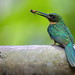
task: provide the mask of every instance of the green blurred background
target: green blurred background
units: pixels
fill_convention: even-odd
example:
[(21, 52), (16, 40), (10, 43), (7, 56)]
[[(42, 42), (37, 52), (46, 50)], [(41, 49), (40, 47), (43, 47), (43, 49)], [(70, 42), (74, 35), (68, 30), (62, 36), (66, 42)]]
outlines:
[(68, 26), (72, 33), (75, 39), (75, 0), (0, 0), (0, 45), (37, 45), (48, 44), (52, 44), (53, 41), (50, 38), (47, 32), (47, 28), (49, 24), (48, 20), (43, 17), (36, 15), (36, 16), (31, 13), (30, 10), (32, 9), (47, 13), (57, 13), (61, 15), (65, 21), (66, 25)]

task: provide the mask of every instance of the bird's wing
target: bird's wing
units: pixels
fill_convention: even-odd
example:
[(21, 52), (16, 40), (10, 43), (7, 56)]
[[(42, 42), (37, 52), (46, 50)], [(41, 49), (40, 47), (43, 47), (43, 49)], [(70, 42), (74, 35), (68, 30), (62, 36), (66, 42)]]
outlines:
[(69, 35), (68, 34), (65, 30), (61, 29), (58, 33), (57, 31), (57, 35), (56, 33), (54, 37), (53, 35), (54, 40), (55, 40), (60, 44), (68, 44), (70, 41)]
[(70, 39), (74, 45), (74, 39), (68, 27), (64, 24), (64, 28), (68, 34), (70, 38)]
[(61, 22), (58, 23), (61, 27), (65, 29), (68, 34), (70, 39), (73, 44), (74, 44), (74, 39), (69, 29), (62, 20)]
[(67, 44), (71, 41), (69, 35), (66, 30), (67, 29), (63, 29), (65, 28), (63, 27), (59, 24), (55, 25), (54, 24), (51, 28), (51, 25), (49, 30), (48, 28), (48, 32), (49, 34), (57, 43), (62, 44)]

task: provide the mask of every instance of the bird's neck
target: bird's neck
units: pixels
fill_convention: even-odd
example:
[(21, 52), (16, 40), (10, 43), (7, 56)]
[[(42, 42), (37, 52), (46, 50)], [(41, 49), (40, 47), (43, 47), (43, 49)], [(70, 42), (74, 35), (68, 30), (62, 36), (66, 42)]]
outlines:
[(50, 22), (50, 25), (58, 23), (56, 22)]
[(50, 22), (50, 25), (58, 24), (59, 23), (63, 23), (64, 25), (64, 21), (62, 20), (58, 21), (60, 22)]

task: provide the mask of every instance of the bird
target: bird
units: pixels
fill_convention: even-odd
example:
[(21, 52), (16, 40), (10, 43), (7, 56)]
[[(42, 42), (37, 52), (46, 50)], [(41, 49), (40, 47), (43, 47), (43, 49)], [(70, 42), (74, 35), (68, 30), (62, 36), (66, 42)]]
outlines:
[(67, 26), (66, 25), (63, 19), (60, 15), (56, 13), (52, 13), (48, 14), (35, 10), (29, 10), (34, 14), (36, 14), (44, 17), (47, 18), (50, 23), (47, 29), (47, 31), (50, 37), (54, 40), (54, 44), (52, 45), (56, 45), (56, 43), (57, 43), (64, 48), (67, 60), (71, 67), (75, 67), (75, 49), (73, 48), (74, 40), (73, 36), (71, 32)]

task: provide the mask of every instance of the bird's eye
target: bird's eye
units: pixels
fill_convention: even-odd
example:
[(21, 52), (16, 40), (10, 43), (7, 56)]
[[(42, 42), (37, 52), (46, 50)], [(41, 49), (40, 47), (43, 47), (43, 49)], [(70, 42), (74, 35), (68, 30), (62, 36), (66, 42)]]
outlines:
[(55, 16), (50, 14), (49, 16), (52, 18), (55, 18)]

